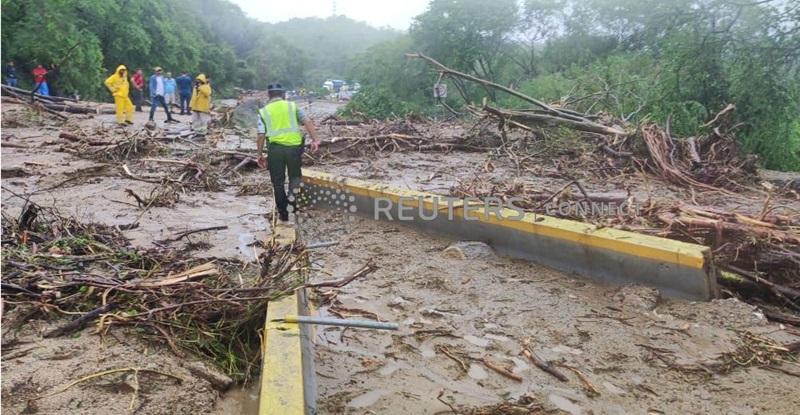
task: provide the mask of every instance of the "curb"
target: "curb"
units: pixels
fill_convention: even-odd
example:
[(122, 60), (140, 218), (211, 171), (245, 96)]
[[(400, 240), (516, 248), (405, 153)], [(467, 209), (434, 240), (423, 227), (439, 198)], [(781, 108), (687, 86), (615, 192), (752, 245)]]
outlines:
[[(300, 288), (293, 293), (278, 300), (269, 302), (267, 308), (263, 343), (261, 383), (259, 398), (259, 415), (288, 415), (311, 414), (316, 413), (316, 389), (313, 354), (311, 348), (311, 328), (307, 325), (290, 324), (270, 321), (272, 319), (281, 318), (286, 315), (309, 315), (309, 309), (304, 288)], [(290, 244), (296, 240), (295, 228), (288, 226), (278, 225), (274, 231), (277, 243)]]
[[(503, 254), (544, 264), (564, 272), (573, 273), (597, 280), (619, 284), (636, 283), (657, 287), (665, 296), (694, 300), (707, 300), (717, 296), (717, 272), (712, 263), (710, 249), (704, 246), (609, 228), (602, 228), (581, 222), (528, 213), (515, 220), (520, 213), (512, 209), (486, 208), (482, 205), (466, 205), (461, 201), (453, 202), (452, 219), (446, 214), (436, 214), (447, 209), (442, 204), (446, 197), (429, 193), (398, 189), (385, 185), (306, 169), (303, 173), (303, 184), (311, 197), (329, 192), (339, 195), (345, 193), (357, 208), (357, 214), (379, 220), (391, 219), (379, 207), (380, 202), (390, 201), (394, 204), (390, 214), (396, 222), (418, 227), (424, 230), (464, 240), (484, 241)], [(333, 198), (317, 198), (317, 205), (340, 209), (340, 205), (334, 205)], [(410, 221), (397, 221), (401, 208)]]

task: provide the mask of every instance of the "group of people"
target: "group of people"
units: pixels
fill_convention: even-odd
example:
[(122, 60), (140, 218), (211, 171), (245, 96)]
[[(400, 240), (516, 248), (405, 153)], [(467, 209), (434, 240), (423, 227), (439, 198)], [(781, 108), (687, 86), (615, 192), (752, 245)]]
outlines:
[[(173, 78), (171, 73), (162, 76), (163, 68), (155, 67), (148, 81), (148, 87), (151, 105), (149, 115), (149, 121), (154, 121), (156, 109), (160, 106), (164, 108), (168, 123), (179, 122), (173, 118), (170, 106), (176, 103), (176, 94), (179, 99), (180, 115), (192, 114), (192, 129), (199, 135), (204, 135), (210, 118), (210, 102), (212, 91), (209, 80), (204, 74), (199, 74), (193, 81), (186, 71), (182, 71), (181, 76)], [(116, 120), (119, 125), (132, 124), (133, 110), (141, 112), (144, 99), (145, 80), (141, 69), (137, 69), (128, 81), (128, 71), (125, 65), (119, 65), (113, 74), (106, 79), (104, 83), (114, 97)], [(132, 83), (133, 91), (129, 90)], [(132, 103), (129, 96), (133, 97)]]
[[(313, 153), (317, 150), (320, 142), (312, 121), (294, 102), (286, 100), (286, 90), (279, 84), (269, 84), (268, 89), (269, 101), (257, 113), (257, 151), (259, 168), (268, 168), (273, 186), (278, 216), (281, 221), (288, 220), (290, 209), (295, 206), (296, 198), (291, 197), (300, 188), (302, 155), (306, 147), (306, 141), (299, 126), (303, 126), (311, 137), (310, 148)], [(192, 79), (185, 70), (175, 79), (169, 71), (164, 77), (162, 68), (156, 66), (147, 83), (151, 104), (149, 120), (153, 122), (157, 106), (163, 107), (167, 117), (166, 122), (178, 122), (172, 116), (170, 106), (178, 99), (181, 115), (188, 114), (192, 115), (191, 127), (197, 135), (205, 135), (210, 116), (210, 101), (212, 93), (209, 79), (202, 73)], [(142, 111), (145, 83), (141, 69), (137, 69), (129, 79), (128, 68), (120, 64), (104, 83), (114, 98), (116, 121), (119, 125), (133, 124), (133, 111)], [(48, 70), (39, 65), (32, 71), (37, 92), (47, 96), (49, 92), (46, 77)], [(11, 86), (17, 86), (17, 71), (12, 61), (4, 68), (5, 82)], [(289, 194), (284, 188), (288, 172)], [(266, 146), (268, 159), (261, 154)]]
[[(33, 92), (44, 96), (50, 96), (50, 88), (47, 81), (47, 77), (53, 75), (56, 71), (55, 65), (51, 65), (49, 70), (40, 63), (31, 72), (35, 87)], [(6, 85), (13, 87), (17, 87), (18, 83), (17, 68), (14, 61), (9, 61), (3, 69), (3, 73)]]

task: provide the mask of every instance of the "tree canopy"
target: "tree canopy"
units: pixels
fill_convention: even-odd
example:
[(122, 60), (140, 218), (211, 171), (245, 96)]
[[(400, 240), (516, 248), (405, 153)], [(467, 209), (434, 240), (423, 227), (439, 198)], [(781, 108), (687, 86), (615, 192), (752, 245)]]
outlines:
[(62, 94), (78, 93), (89, 98), (103, 98), (107, 95), (101, 80), (120, 63), (132, 69), (141, 68), (147, 73), (157, 65), (175, 73), (185, 70), (191, 73), (205, 73), (213, 78), (214, 88), (223, 95), (232, 93), (234, 87), (262, 88), (269, 82), (278, 81), (289, 87), (315, 87), (328, 78), (343, 78), (350, 58), (374, 44), (398, 36), (393, 30), (375, 28), (340, 15), (324, 19), (296, 19), (276, 24), (260, 22), (247, 17), (239, 7), (225, 0), (114, 0), (104, 1), (82, 0), (31, 0), (26, 2), (2, 0), (2, 61), (16, 61), (23, 86), (30, 83), (30, 71), (38, 63), (58, 67), (50, 82), (55, 91)]
[[(31, 84), (30, 70), (38, 63), (59, 68), (51, 76), (51, 87), (60, 94), (76, 92), (87, 98), (108, 98), (101, 79), (121, 62), (132, 69), (160, 66), (169, 71), (209, 74), (219, 95), (232, 95), (234, 87), (259, 88), (274, 80), (292, 88), (315, 88), (328, 78), (358, 80), (365, 89), (354, 97), (350, 110), (379, 117), (415, 112), (433, 112), (431, 92), (437, 74), (403, 57), (406, 52), (422, 52), (455, 69), (519, 89), (526, 94), (588, 112), (609, 113), (632, 122), (669, 120), (673, 132), (690, 136), (714, 113), (733, 102), (741, 148), (759, 155), (767, 167), (800, 171), (800, 4), (787, 0), (733, 1), (716, 0), (431, 0), (426, 10), (414, 19), (407, 33), (371, 27), (343, 16), (295, 19), (271, 25), (248, 18), (240, 8), (226, 0), (30, 0), (26, 2), (2, 0), (2, 61), (15, 60), (23, 87)], [(475, 103), (485, 97), (510, 107), (523, 104), (508, 96), (469, 85), (464, 90)]]
[[(685, 137), (696, 133), (698, 128), (729, 103), (735, 103), (739, 142), (745, 151), (758, 153), (767, 167), (800, 171), (800, 4), (783, 0), (749, 1), (705, 0), (537, 0), (484, 2), (476, 0), (431, 0), (427, 10), (416, 18), (404, 39), (381, 43), (352, 61), (350, 76), (361, 80), (368, 92), (380, 88), (387, 99), (403, 103), (390, 108), (393, 115), (400, 106), (409, 111), (431, 111), (430, 89), (437, 78), (433, 72), (411, 75), (399, 56), (398, 45), (403, 44), (409, 53), (420, 51), (454, 69), (519, 89), (526, 94), (563, 105), (571, 105), (584, 112), (606, 112), (633, 122), (649, 120), (665, 124), (669, 120), (672, 130)], [(524, 105), (510, 96), (497, 96), (491, 91), (474, 88), (466, 92), (476, 102), (485, 97), (507, 106)], [(381, 68), (381, 62), (392, 62), (391, 69)], [(351, 106), (360, 106), (358, 95)]]

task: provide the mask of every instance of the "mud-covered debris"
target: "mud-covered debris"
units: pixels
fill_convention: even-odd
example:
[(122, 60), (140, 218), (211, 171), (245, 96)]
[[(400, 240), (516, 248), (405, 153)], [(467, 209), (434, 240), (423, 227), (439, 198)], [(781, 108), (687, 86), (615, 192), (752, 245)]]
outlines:
[(613, 300), (626, 308), (645, 312), (653, 310), (657, 306), (660, 299), (660, 293), (656, 288), (637, 285), (628, 285), (621, 288), (618, 293), (614, 296)]
[(209, 382), (213, 388), (222, 392), (223, 392), (230, 388), (234, 382), (230, 377), (209, 367), (201, 361), (192, 361), (184, 364), (184, 367), (191, 373)]
[(492, 248), (485, 243), (477, 241), (459, 241), (448, 246), (443, 252), (445, 256), (457, 259), (488, 259), (493, 258), (496, 256)]
[(288, 272), (303, 258), (287, 246), (269, 245), (259, 259), (260, 267), (230, 260), (185, 258), (183, 252), (172, 249), (137, 250), (118, 230), (106, 225), (87, 223), (62, 215), (56, 210), (29, 203), (17, 220), (3, 216), (2, 297), (7, 307), (32, 317), (47, 314), (55, 303), (63, 312), (83, 316), (44, 335), (49, 338), (68, 335), (97, 320), (96, 332), (104, 335), (115, 327), (132, 326), (160, 339), (179, 357), (189, 351), (213, 359), (234, 378), (246, 381), (257, 371), (260, 340), (252, 328), (263, 326), (267, 302), (303, 285), (297, 274)]
[(391, 300), (387, 305), (390, 307), (400, 309), (405, 309), (405, 308), (409, 303), (409, 301), (403, 298), (398, 296)]

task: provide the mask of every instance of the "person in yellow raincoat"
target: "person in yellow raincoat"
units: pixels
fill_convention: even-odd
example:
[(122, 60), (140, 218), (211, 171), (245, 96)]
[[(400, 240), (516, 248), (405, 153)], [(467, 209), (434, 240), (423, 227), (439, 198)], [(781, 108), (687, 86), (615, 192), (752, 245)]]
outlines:
[(133, 112), (134, 108), (129, 96), (129, 83), (127, 75), (127, 68), (123, 65), (119, 65), (114, 73), (105, 80), (104, 84), (112, 94), (115, 104), (115, 109), (116, 121), (118, 125), (132, 124)]
[(212, 92), (211, 88), (204, 74), (199, 74), (195, 79), (194, 90), (189, 104), (192, 112), (192, 118), (191, 125), (194, 132), (199, 135), (205, 135), (207, 126), (210, 120), (210, 99)]

